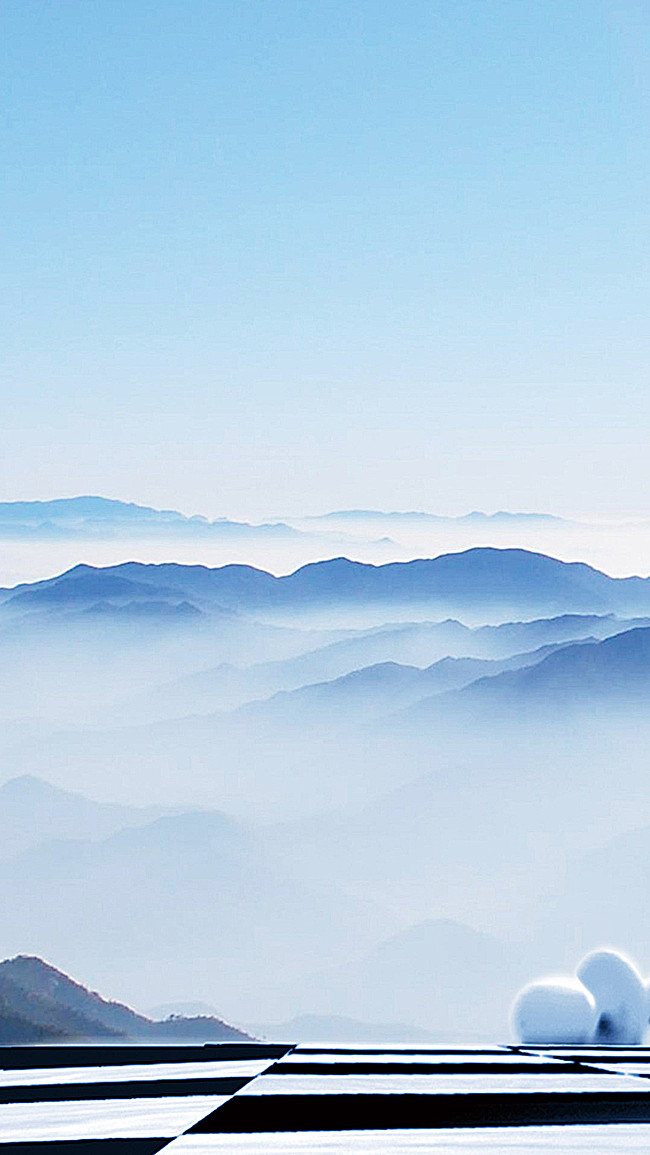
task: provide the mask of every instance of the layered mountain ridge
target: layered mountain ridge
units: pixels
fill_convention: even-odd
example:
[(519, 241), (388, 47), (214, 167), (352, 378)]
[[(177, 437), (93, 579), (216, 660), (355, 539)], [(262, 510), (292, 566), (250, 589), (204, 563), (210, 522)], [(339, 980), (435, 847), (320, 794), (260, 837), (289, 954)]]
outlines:
[(613, 578), (583, 563), (567, 562), (521, 549), (496, 549), (489, 546), (431, 558), (374, 565), (352, 561), (344, 557), (308, 564), (283, 577), (245, 565), (229, 565), (213, 568), (166, 563), (156, 565), (133, 562), (102, 568), (79, 564), (56, 578), (0, 591), (5, 612), (60, 606), (92, 605), (99, 600), (122, 603), (150, 599), (185, 601), (200, 607), (203, 602), (233, 612), (290, 611), (297, 615), (316, 608), (331, 610), (337, 607), (429, 607), (441, 613), (446, 607), (463, 610), (504, 611), (532, 614), (650, 612), (650, 578), (635, 577)]
[(194, 1000), (223, 1008), (223, 1022), (287, 1023), (311, 1014), (331, 1023), (400, 1024), (439, 1034), (442, 1024), (476, 1038), (477, 983), (487, 986), (497, 1031), (511, 987), (531, 964), (514, 945), (526, 924), (539, 952), (539, 915), (554, 910), (547, 937), (561, 945), (567, 919), (579, 925), (564, 871), (571, 854), (581, 859), (650, 818), (646, 773), (650, 684), (650, 588), (646, 578), (613, 578), (592, 568), (527, 551), (489, 547), (396, 564), (371, 565), (342, 558), (308, 564), (284, 576), (250, 565), (215, 566), (133, 562), (107, 566), (78, 565), (51, 579), (2, 590), (0, 611), (0, 884), (10, 899), (3, 916), (3, 952), (52, 959), (137, 1006)]

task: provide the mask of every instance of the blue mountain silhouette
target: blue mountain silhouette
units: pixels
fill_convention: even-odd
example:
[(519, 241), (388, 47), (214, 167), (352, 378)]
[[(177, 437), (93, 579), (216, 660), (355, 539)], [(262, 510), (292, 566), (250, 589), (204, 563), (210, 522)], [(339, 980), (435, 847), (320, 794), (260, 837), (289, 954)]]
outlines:
[(215, 568), (168, 563), (155, 565), (132, 562), (100, 569), (82, 564), (56, 578), (3, 592), (4, 603), (14, 610), (24, 606), (26, 593), (31, 601), (56, 599), (59, 603), (101, 599), (104, 582), (108, 597), (122, 599), (144, 596), (143, 586), (149, 588), (152, 597), (198, 599), (226, 608), (251, 613), (262, 610), (298, 613), (340, 607), (419, 607), (441, 612), (446, 608), (527, 614), (642, 612), (650, 611), (650, 579), (641, 577), (613, 578), (583, 563), (567, 563), (545, 555), (517, 549), (477, 548), (438, 557), (376, 566), (341, 558), (309, 564), (286, 576), (278, 577), (250, 566), (231, 565)]

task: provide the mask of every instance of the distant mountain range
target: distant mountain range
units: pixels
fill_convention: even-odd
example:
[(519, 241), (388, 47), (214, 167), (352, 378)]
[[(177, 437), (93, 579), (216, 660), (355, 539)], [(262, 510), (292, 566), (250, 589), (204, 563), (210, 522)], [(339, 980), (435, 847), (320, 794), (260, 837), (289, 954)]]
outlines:
[(162, 510), (147, 506), (98, 496), (77, 496), (50, 500), (0, 502), (0, 534), (15, 535), (38, 534), (55, 537), (62, 534), (85, 535), (138, 532), (151, 533), (247, 533), (261, 531), (298, 535), (297, 523), (328, 526), (334, 523), (348, 525), (373, 522), (377, 524), (398, 522), (443, 524), (456, 523), (523, 523), (564, 524), (564, 519), (547, 514), (500, 511), (491, 514), (475, 511), (455, 517), (420, 511), (343, 510), (301, 518), (283, 517), (273, 518), (259, 525), (225, 518), (210, 519), (200, 514), (187, 515), (175, 510)]
[[(12, 900), (4, 905), (2, 939), (13, 950), (28, 948), (66, 962), (71, 968), (104, 974), (106, 984), (120, 981), (141, 992), (139, 1000), (145, 1006), (174, 988), (219, 991), (225, 1006), (257, 1007), (256, 983), (268, 984), (277, 972), (287, 983), (306, 958), (313, 967), (320, 957), (340, 957), (351, 932), (370, 942), (377, 917), (369, 904), (344, 895), (335, 881), (315, 888), (303, 883), (286, 863), (281, 849), (269, 844), (259, 831), (218, 812), (185, 812), (134, 825), (135, 810), (126, 812), (124, 827), (101, 837), (96, 826), (116, 820), (110, 808), (87, 802), (86, 820), (93, 837), (51, 837), (0, 863), (0, 885)], [(43, 818), (50, 805), (59, 830), (70, 826), (80, 809), (79, 797), (33, 781), (28, 788)], [(29, 818), (24, 814), (13, 841), (24, 844), (30, 839)], [(292, 959), (287, 943), (301, 943)], [(15, 783), (4, 788), (8, 795), (21, 789)], [(172, 1034), (176, 1028), (165, 1026), (163, 1034)]]
[[(363, 691), (380, 679), (386, 692), (403, 684), (408, 697), (412, 687), (415, 699), (426, 696), (427, 678), (430, 692), (460, 687), (477, 678), (519, 665), (526, 666), (544, 658), (551, 648), (581, 639), (606, 637), (637, 624), (650, 624), (650, 619), (620, 619), (610, 615), (563, 615), (559, 617), (471, 629), (457, 621), (408, 623), (361, 631), (287, 659), (258, 663), (243, 669), (227, 663), (160, 686), (150, 700), (150, 705), (168, 714), (207, 713), (235, 707), (247, 701), (266, 698), (280, 691), (305, 690), (306, 697), (312, 692), (307, 688), (330, 682), (334, 693), (349, 689), (352, 695), (363, 696)], [(410, 673), (405, 667), (417, 668), (418, 673)]]
[(567, 519), (545, 512), (499, 510), (495, 512), (473, 511), (456, 516), (424, 510), (345, 509), (314, 515), (274, 515), (258, 521), (190, 514), (97, 496), (82, 496), (40, 501), (0, 502), (0, 537), (4, 551), (0, 561), (0, 583), (5, 586), (66, 570), (81, 561), (103, 567), (134, 558), (144, 562), (163, 563), (171, 560), (222, 566), (229, 563), (253, 566), (284, 576), (307, 564), (343, 557), (375, 565), (439, 556), (474, 547), (506, 547), (535, 551), (571, 560), (578, 557), (604, 571), (622, 574), (645, 571), (650, 533), (650, 521), (599, 523)]
[(495, 711), (514, 710), (521, 716), (530, 716), (533, 710), (541, 710), (557, 718), (573, 709), (614, 706), (618, 709), (644, 708), (650, 699), (650, 627), (627, 630), (600, 641), (590, 640), (566, 645), (521, 669), (503, 672), (489, 678), (481, 677), (456, 692), (424, 699), (400, 715), (403, 725), (419, 725), (430, 710), (435, 714), (456, 709), (476, 717), (478, 711), (487, 710), (493, 717)]
[(77, 839), (100, 840), (126, 827), (144, 825), (162, 816), (165, 811), (155, 807), (139, 809), (93, 801), (80, 794), (63, 790), (31, 775), (22, 775), (0, 785), (0, 859), (10, 858), (46, 840), (59, 839)]
[[(299, 883), (289, 887), (294, 860), (285, 856), (292, 840), (288, 832), (278, 845), (279, 858), (285, 859), (285, 880), (281, 883), (272, 851), (220, 815), (182, 815), (123, 832), (91, 846), (78, 840), (53, 842), (0, 866), (2, 889), (13, 897), (3, 923), (3, 940), (38, 938), (53, 955), (77, 958), (75, 965), (114, 972), (122, 984), (149, 991), (154, 970), (161, 971), (155, 987), (161, 991), (181, 982), (214, 989), (224, 980), (224, 999), (243, 1007), (265, 1005), (255, 984), (279, 989), (282, 1003), (313, 1009), (313, 1016), (259, 1029), (265, 1036), (366, 1041), (427, 1041), (427, 1030), (440, 1042), (460, 1028), (468, 1040), (491, 1029), (481, 1005), (485, 988), (505, 1004), (520, 976), (521, 959), (498, 941), (448, 920), (430, 920), (364, 950), (358, 924), (364, 924), (368, 942), (381, 938), (363, 906)], [(244, 1032), (225, 1023), (210, 1005), (162, 1005), (145, 1016), (120, 1003), (108, 1002), (35, 956), (22, 955), (0, 964), (0, 1044), (84, 1040), (173, 1042), (246, 1038)], [(344, 941), (362, 952), (357, 963), (332, 965)], [(54, 797), (44, 782), (30, 785), (34, 797), (42, 789), (44, 801)], [(92, 942), (81, 942), (79, 927), (92, 925)], [(498, 1030), (504, 1007), (496, 1002), (493, 1017)], [(294, 974), (287, 965), (293, 952), (299, 965)], [(142, 968), (150, 978), (137, 980)], [(476, 1016), (476, 1031), (467, 1025)], [(64, 798), (54, 800), (61, 811)]]
[(194, 537), (198, 538), (268, 536), (292, 539), (302, 536), (299, 530), (279, 521), (255, 525), (223, 518), (212, 520), (199, 515), (187, 516), (175, 510), (161, 510), (97, 496), (82, 496), (45, 501), (0, 502), (0, 537), (9, 538), (56, 540), (66, 537), (90, 538), (137, 537)]
[(250, 1038), (246, 1033), (214, 1017), (185, 1018), (176, 1016), (161, 1022), (156, 1022), (119, 1003), (108, 1001), (37, 957), (22, 955), (0, 962), (0, 1044), (60, 1043), (65, 1041), (154, 1042), (244, 1041)]
[(52, 609), (88, 609), (98, 605), (123, 606), (153, 602), (182, 606), (186, 615), (191, 609), (301, 617), (311, 613), (332, 615), (335, 610), (354, 612), (386, 611), (427, 613), (441, 616), (469, 614), (496, 615), (512, 620), (513, 615), (548, 616), (565, 613), (650, 613), (650, 577), (613, 578), (583, 563), (566, 563), (545, 555), (518, 549), (477, 548), (437, 557), (375, 566), (342, 558), (312, 563), (280, 578), (251, 566), (231, 565), (215, 568), (169, 564), (152, 565), (134, 562), (103, 568), (80, 565), (55, 578), (0, 591), (5, 614)]
[(307, 522), (360, 524), (365, 523), (394, 523), (398, 522), (442, 524), (457, 523), (480, 523), (500, 524), (526, 523), (530, 524), (541, 523), (545, 525), (568, 524), (566, 519), (543, 513), (535, 513), (500, 511), (490, 514), (480, 511), (473, 511), (463, 515), (441, 515), (423, 511), (339, 510), (320, 515), (314, 515), (303, 519)]
[(388, 1013), (400, 1022), (414, 1021), (450, 1041), (457, 1037), (459, 1022), (463, 1023), (463, 1034), (476, 1040), (502, 1036), (508, 1019), (508, 1008), (518, 984), (526, 979), (531, 961), (512, 943), (506, 945), (494, 937), (448, 919), (429, 919), (387, 939), (354, 963), (310, 976), (307, 982), (311, 999), (326, 1013), (347, 1013), (352, 1010), (366, 1021), (380, 1022)]
[[(636, 725), (642, 722), (650, 686), (650, 624), (634, 625), (638, 619), (568, 615), (553, 619), (471, 629), (456, 623), (410, 625), (369, 632), (289, 658), (245, 669), (221, 666), (147, 691), (136, 700), (128, 692), (107, 718), (94, 725), (76, 724), (27, 735), (0, 749), (0, 774), (11, 775), (17, 766), (85, 791), (88, 784), (104, 791), (106, 781), (119, 782), (123, 797), (167, 799), (177, 809), (180, 780), (194, 802), (210, 796), (214, 805), (259, 819), (297, 816), (334, 805), (362, 804), (363, 798), (419, 776), (434, 756), (438, 765), (470, 760), (484, 766), (487, 745), (503, 744), (502, 760), (508, 766), (523, 741), (541, 749), (541, 740), (551, 743), (551, 731), (580, 716), (580, 725), (552, 760), (568, 759), (570, 746), (585, 742), (595, 723), (626, 726), (633, 710)], [(456, 647), (464, 653), (502, 655), (440, 658), (420, 669), (415, 663)], [(94, 838), (90, 824), (81, 826), (80, 836)], [(523, 647), (550, 638), (536, 649)], [(541, 719), (545, 731), (535, 735)], [(506, 733), (515, 724), (516, 736)]]
[(255, 1024), (250, 1028), (256, 1036), (269, 1040), (300, 1042), (315, 1044), (371, 1044), (384, 1046), (388, 1044), (421, 1044), (425, 1047), (449, 1041), (449, 1037), (411, 1025), (397, 1023), (367, 1022), (341, 1015), (305, 1014), (297, 1016), (286, 1022)]
[(241, 713), (251, 718), (275, 717), (278, 721), (287, 716), (294, 723), (320, 720), (327, 724), (347, 722), (365, 724), (429, 697), (466, 686), (482, 678), (493, 677), (504, 671), (522, 668), (542, 661), (557, 646), (548, 646), (529, 653), (517, 654), (499, 661), (468, 658), (444, 658), (423, 669), (389, 661), (361, 668), (333, 680), (306, 685), (291, 691), (281, 691), (260, 702), (253, 702), (241, 707)]

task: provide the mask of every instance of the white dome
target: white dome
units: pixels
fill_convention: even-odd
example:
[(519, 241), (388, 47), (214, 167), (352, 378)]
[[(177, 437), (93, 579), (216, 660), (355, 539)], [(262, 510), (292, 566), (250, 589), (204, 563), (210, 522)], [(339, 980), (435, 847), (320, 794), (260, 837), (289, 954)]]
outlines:
[(511, 1022), (514, 1035), (519, 1042), (533, 1044), (586, 1044), (592, 1041), (598, 1018), (596, 1003), (593, 996), (577, 979), (550, 979), (531, 983), (521, 990), (514, 1001), (511, 1012)]
[(598, 1017), (594, 1041), (601, 1044), (635, 1045), (641, 1043), (648, 1024), (648, 992), (645, 984), (633, 963), (623, 955), (613, 950), (598, 950), (586, 956), (577, 969), (577, 977), (591, 993), (595, 1000)]

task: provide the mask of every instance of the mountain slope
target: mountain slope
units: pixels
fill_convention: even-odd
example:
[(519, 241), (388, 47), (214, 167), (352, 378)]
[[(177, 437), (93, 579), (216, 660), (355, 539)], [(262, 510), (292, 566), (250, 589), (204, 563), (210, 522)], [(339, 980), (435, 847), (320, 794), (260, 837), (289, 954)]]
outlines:
[(609, 705), (624, 709), (646, 706), (650, 692), (650, 627), (628, 630), (602, 641), (568, 645), (548, 656), (536, 665), (514, 672), (507, 672), (488, 679), (482, 678), (463, 689), (440, 698), (428, 698), (400, 715), (402, 724), (421, 721), (429, 710), (458, 709), (462, 712), (481, 710), (519, 710), (523, 708), (565, 713), (572, 708)]
[[(156, 796), (174, 803), (182, 775), (188, 799), (211, 798), (213, 805), (268, 819), (290, 818), (338, 805), (353, 805), (423, 773), (435, 761), (447, 775), (447, 766), (457, 764), (487, 765), (488, 747), (504, 766), (512, 766), (516, 751), (503, 723), (516, 722), (518, 743), (526, 739), (526, 758), (531, 759), (531, 744), (540, 745), (540, 732), (534, 732), (534, 717), (543, 709), (546, 718), (559, 724), (573, 704), (588, 703), (589, 679), (582, 675), (593, 654), (605, 655), (637, 631), (626, 631), (605, 642), (569, 645), (523, 670), (493, 674), (459, 690), (440, 692), (448, 672), (457, 670), (451, 663), (429, 672), (386, 667), (380, 672), (381, 685), (371, 686), (376, 671), (337, 685), (325, 685), (244, 706), (233, 712), (194, 715), (137, 725), (78, 731), (64, 731), (21, 743), (20, 759), (43, 777), (83, 789), (107, 774), (119, 774), (131, 798)], [(638, 674), (639, 688), (621, 668), (617, 695), (601, 693), (598, 702), (610, 701), (622, 710), (643, 704), (644, 676)], [(591, 742), (584, 725), (569, 737), (560, 739), (564, 751)], [(400, 693), (407, 699), (415, 692), (419, 700), (400, 709)], [(8, 752), (0, 765), (15, 763), (15, 751)], [(426, 678), (433, 678), (435, 694), (427, 694)], [(611, 691), (609, 666), (603, 682)], [(565, 672), (576, 664), (572, 678)]]
[[(226, 663), (160, 684), (137, 701), (141, 717), (150, 719), (231, 710), (248, 702), (265, 698), (281, 691), (297, 690), (304, 686), (333, 681), (360, 670), (388, 663), (423, 668), (439, 664), (437, 689), (443, 690), (461, 686), (484, 673), (498, 672), (498, 667), (471, 666), (471, 662), (509, 661), (549, 646), (588, 637), (601, 638), (628, 628), (635, 623), (607, 615), (565, 615), (561, 617), (470, 629), (455, 621), (394, 624), (376, 629), (350, 632), (351, 636), (319, 646), (314, 644), (297, 656), (245, 666)], [(268, 645), (263, 638), (261, 644), (268, 651)], [(134, 716), (131, 708), (128, 717)]]
[(110, 1002), (76, 982), (38, 957), (22, 955), (0, 962), (0, 1040), (13, 1043), (71, 1039), (129, 1041), (139, 1040), (170, 1041), (183, 1039), (208, 1040), (245, 1040), (250, 1036), (216, 1018), (175, 1019), (159, 1023), (151, 1020), (120, 1003)]
[(382, 663), (360, 669), (333, 680), (308, 685), (292, 691), (282, 691), (263, 701), (254, 701), (240, 708), (239, 713), (251, 719), (273, 719), (297, 724), (306, 720), (321, 721), (332, 726), (357, 722), (367, 723), (374, 717), (381, 717), (431, 695), (463, 687), (479, 679), (496, 676), (503, 671), (531, 666), (541, 661), (559, 647), (551, 645), (529, 653), (519, 654), (499, 661), (467, 658), (445, 658), (423, 669), (391, 662)]
[(127, 826), (143, 825), (162, 815), (163, 811), (154, 807), (142, 809), (96, 802), (80, 794), (63, 790), (31, 775), (24, 775), (6, 781), (0, 788), (0, 858), (9, 858), (47, 839), (102, 839)]

